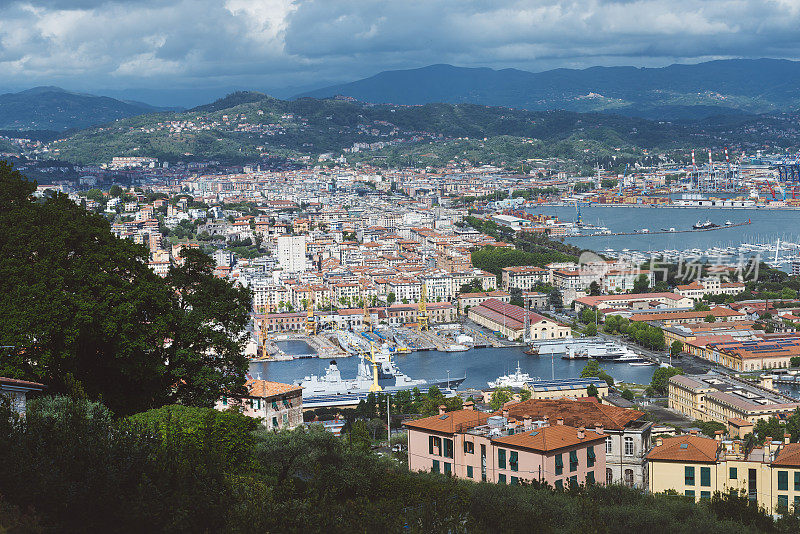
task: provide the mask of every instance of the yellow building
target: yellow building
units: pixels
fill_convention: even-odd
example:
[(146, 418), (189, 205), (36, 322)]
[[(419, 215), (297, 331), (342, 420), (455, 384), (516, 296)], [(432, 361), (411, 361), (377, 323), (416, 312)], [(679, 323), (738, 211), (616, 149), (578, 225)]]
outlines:
[(800, 444), (788, 442), (788, 435), (783, 443), (774, 443), (768, 438), (763, 447), (745, 451), (743, 441), (723, 441), (720, 434), (714, 439), (690, 435), (656, 439), (655, 445), (646, 456), (648, 468), (648, 488), (651, 493), (661, 493), (671, 491), (698, 499), (709, 498), (716, 492), (726, 492), (731, 489), (744, 492), (769, 512), (787, 510), (800, 504)]
[(765, 377), (760, 384), (751, 383), (728, 375), (710, 373), (703, 375), (677, 375), (670, 378), (668, 386), (668, 407), (691, 418), (706, 421), (715, 421), (726, 424), (730, 419), (739, 419), (752, 423), (792, 412), (800, 407), (800, 403), (789, 397), (772, 389), (769, 377)]

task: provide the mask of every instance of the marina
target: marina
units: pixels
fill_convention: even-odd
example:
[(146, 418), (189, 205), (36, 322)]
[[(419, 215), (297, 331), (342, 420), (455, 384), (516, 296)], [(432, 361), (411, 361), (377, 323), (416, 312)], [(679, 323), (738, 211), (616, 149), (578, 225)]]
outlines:
[[(526, 347), (495, 348), (491, 347), (458, 352), (424, 351), (393, 355), (393, 361), (402, 372), (415, 379), (433, 380), (464, 377), (461, 388), (486, 388), (488, 382), (497, 380), (498, 376), (513, 374), (519, 362), (520, 371), (541, 379), (578, 377), (587, 361), (562, 359), (560, 354), (525, 355)], [(274, 361), (254, 362), (250, 363), (250, 372), (254, 377), (287, 383), (292, 383), (311, 375), (323, 376), (330, 362), (319, 358), (285, 361)], [(618, 381), (649, 384), (656, 366), (632, 366), (625, 362), (602, 361), (601, 366)], [(337, 361), (338, 369), (344, 377), (356, 376), (358, 369), (358, 358), (345, 358)]]

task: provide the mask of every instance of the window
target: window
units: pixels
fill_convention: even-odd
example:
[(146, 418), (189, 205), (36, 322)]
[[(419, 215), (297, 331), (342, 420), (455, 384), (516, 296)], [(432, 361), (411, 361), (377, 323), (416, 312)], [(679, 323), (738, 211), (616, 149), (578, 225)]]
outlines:
[(795, 471), (794, 474), (794, 490), (796, 491), (800, 491), (800, 471)]
[(572, 450), (569, 454), (570, 458), (570, 472), (573, 472), (577, 470), (578, 464), (577, 451)]
[(593, 446), (591, 446), (587, 448), (587, 467), (593, 467), (595, 463), (595, 455)]
[(707, 487), (711, 485), (710, 474), (710, 467), (701, 467), (700, 470), (701, 480), (700, 485)]
[(562, 456), (563, 455), (559, 454), (555, 456), (555, 474), (558, 475), (562, 474), (563, 470), (563, 461)]
[(510, 479), (510, 484), (513, 485), (517, 485), (518, 483), (518, 477), (514, 476), (511, 476)]
[(439, 467), (440, 464), (438, 460), (433, 460), (432, 463), (432, 467), (431, 471), (434, 473), (438, 473), (440, 472)]
[(441, 438), (434, 436), (429, 436), (429, 454), (434, 455), (441, 456)]
[(701, 499), (710, 499), (710, 491), (701, 491), (700, 496)]
[(609, 485), (613, 484), (613, 470), (610, 468), (606, 468), (606, 484)]
[(596, 483), (595, 482), (595, 478), (594, 473), (593, 471), (590, 471), (586, 473), (586, 483), (587, 485)]
[(686, 496), (695, 497), (695, 493), (694, 490), (686, 490), (685, 493)]
[(513, 471), (518, 471), (518, 452), (516, 451), (510, 451), (509, 456), (509, 461), (510, 469)]
[(685, 466), (685, 485), (693, 486), (695, 483), (695, 467)]
[(777, 498), (777, 509), (779, 512), (783, 512), (788, 511), (788, 496), (786, 495), (778, 495)]
[(506, 450), (504, 449), (498, 449), (498, 468), (505, 469), (506, 467)]
[(272, 424), (273, 428), (277, 428), (279, 426), (277, 417), (273, 417), (272, 420)]
[(800, 511), (800, 495), (796, 495), (794, 498), (794, 506), (795, 510)]
[(278, 410), (278, 406), (276, 401), (274, 401), (273, 400), (272, 405), (273, 410), (277, 411)]
[(624, 440), (624, 454), (627, 456), (633, 456), (634, 454), (634, 442), (632, 437), (625, 437)]
[(777, 475), (778, 487), (778, 491), (788, 491), (788, 471), (778, 471)]
[(732, 480), (737, 480), (738, 478), (738, 472), (736, 467), (730, 467), (729, 472), (729, 479)]
[(624, 473), (625, 481), (624, 479), (625, 484), (629, 487), (633, 487), (634, 485), (634, 474), (632, 469), (626, 469)]
[(610, 436), (608, 437), (607, 437), (605, 442), (606, 448), (606, 453), (609, 454), (612, 452), (612, 440)]
[(569, 484), (571, 488), (577, 487), (577, 475), (574, 475), (569, 478)]
[(444, 447), (444, 451), (443, 456), (447, 458), (453, 458), (453, 441), (454, 440), (445, 438), (443, 441)]
[(554, 486), (557, 489), (563, 489), (563, 480), (556, 480)]
[(467, 454), (473, 454), (474, 452), (474, 443), (470, 441), (465, 441), (464, 444), (464, 452)]
[(451, 463), (445, 462), (443, 463), (444, 473), (445, 474), (450, 475), (452, 471)]
[(228, 400), (226, 396), (223, 396), (222, 399), (222, 404), (225, 406), (229, 405), (228, 404)]
[(498, 477), (498, 482), (502, 484), (505, 484), (506, 482), (506, 475), (504, 474), (499, 474)]
[(466, 469), (466, 474), (468, 478), (473, 478), (473, 466), (467, 466)]

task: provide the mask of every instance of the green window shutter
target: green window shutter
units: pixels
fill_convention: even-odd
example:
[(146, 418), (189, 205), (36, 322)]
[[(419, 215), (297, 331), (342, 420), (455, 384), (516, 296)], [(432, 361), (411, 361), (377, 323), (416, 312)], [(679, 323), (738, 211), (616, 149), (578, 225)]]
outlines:
[(574, 475), (570, 477), (569, 480), (570, 487), (576, 487), (577, 485), (577, 477), (578, 476)]
[(685, 493), (686, 496), (694, 497), (695, 495), (695, 494), (694, 490), (686, 490)]
[(498, 467), (502, 469), (506, 469), (506, 453), (505, 449), (498, 449)]
[(510, 457), (509, 461), (510, 467), (512, 471), (518, 471), (518, 452), (516, 451), (510, 451)]
[(453, 458), (453, 440), (451, 439), (445, 438), (444, 441), (444, 456), (448, 458)]
[(517, 485), (518, 483), (518, 477), (514, 476), (511, 476), (510, 479), (510, 484), (513, 485)]
[(433, 460), (432, 463), (432, 472), (435, 473), (439, 473), (439, 461), (437, 460)]
[(506, 482), (506, 475), (504, 474), (499, 474), (498, 477), (498, 482), (502, 484), (505, 484)]
[(468, 478), (473, 478), (473, 466), (467, 466), (466, 469), (466, 473)]
[(559, 454), (555, 456), (555, 474), (558, 475), (562, 474), (563, 470), (563, 461), (562, 456), (563, 455)]
[(574, 451), (574, 450), (569, 452), (570, 458), (570, 471), (576, 471), (578, 466), (578, 462), (577, 451)]
[(593, 470), (586, 473), (586, 483), (589, 484), (594, 484), (595, 482), (595, 478)]
[(784, 491), (788, 490), (788, 471), (778, 471), (777, 477), (778, 483), (778, 491)]
[(738, 478), (738, 471), (736, 467), (731, 467), (729, 471), (729, 479), (732, 480), (737, 480)]
[(451, 463), (447, 462), (445, 462), (443, 463), (444, 469), (444, 473), (449, 475), (451, 472), (452, 466), (451, 468)]
[(556, 489), (563, 489), (563, 481), (561, 480), (557, 480), (554, 485)]
[(788, 496), (786, 495), (778, 495), (777, 500), (777, 510), (780, 511), (788, 511)]
[(701, 486), (707, 487), (711, 485), (710, 467), (701, 467), (700, 471), (701, 475)]
[(433, 436), (429, 436), (429, 454), (434, 454), (434, 438)]
[(685, 485), (689, 485), (691, 486), (695, 484), (695, 469), (694, 467), (686, 466), (685, 469)]
[(800, 471), (795, 471), (794, 474), (794, 490), (796, 491), (800, 491)]
[(703, 499), (710, 499), (710, 491), (701, 491), (700, 498)]

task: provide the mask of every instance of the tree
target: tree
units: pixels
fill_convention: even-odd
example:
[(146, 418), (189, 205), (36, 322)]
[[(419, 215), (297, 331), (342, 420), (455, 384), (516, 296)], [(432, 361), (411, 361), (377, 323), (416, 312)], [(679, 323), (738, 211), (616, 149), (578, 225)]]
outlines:
[(790, 366), (793, 367), (800, 367), (800, 356), (790, 357)]
[(507, 387), (503, 387), (497, 389), (492, 393), (490, 402), (490, 406), (495, 410), (499, 410), (502, 406), (513, 398), (513, 393), (511, 389)]
[(15, 347), (8, 356), (0, 359), (0, 375), (46, 383), (51, 393), (67, 393), (103, 401), (115, 414), (127, 414), (179, 401), (209, 404), (225, 389), (243, 384), (247, 363), (240, 349), (250, 304), (249, 293), (211, 275), (211, 259), (194, 249), (184, 265), (174, 270), (163, 280), (148, 268), (148, 249), (127, 240), (117, 239), (110, 231), (107, 219), (83, 210), (61, 193), (39, 203), (31, 196), (36, 186), (6, 164), (0, 163), (0, 317), (0, 345)]
[(581, 378), (596, 377), (605, 381), (610, 387), (615, 383), (614, 379), (605, 370), (601, 368), (596, 360), (589, 360), (581, 372)]
[(682, 353), (683, 349), (683, 343), (677, 340), (675, 340), (670, 346), (670, 354), (673, 358), (678, 356)]
[(588, 291), (589, 289), (589, 296), (599, 296), (601, 293), (601, 289), (597, 281), (592, 281), (589, 286)]
[(662, 395), (667, 393), (669, 380), (672, 376), (685, 374), (682, 368), (676, 367), (659, 367), (654, 373), (650, 385), (654, 392)]
[(598, 332), (597, 326), (593, 323), (586, 325), (584, 332), (587, 336), (596, 336)]
[(635, 293), (645, 293), (649, 291), (650, 286), (650, 282), (648, 277), (646, 274), (642, 274), (634, 280), (632, 292)]
[(630, 389), (626, 388), (621, 392), (621, 397), (629, 401), (633, 402), (634, 398), (634, 394)]
[(710, 323), (714, 323), (716, 320), (716, 316), (712, 314), (708, 314), (704, 319), (705, 322)]
[(599, 392), (597, 388), (594, 384), (590, 384), (587, 388), (587, 396), (592, 397), (599, 398)]
[(111, 197), (119, 197), (123, 194), (123, 190), (120, 186), (115, 184), (110, 188), (109, 193)]
[(387, 302), (389, 305), (393, 304), (396, 300), (396, 296), (394, 292), (389, 292), (387, 296)]
[(366, 423), (360, 419), (353, 423), (350, 433), (350, 443), (352, 447), (358, 450), (367, 451), (371, 449), (371, 438)]
[(520, 401), (526, 401), (531, 399), (532, 395), (531, 390), (527, 389), (522, 389), (519, 395)]
[(694, 308), (693, 306), (694, 311), (710, 311), (710, 306), (706, 303), (700, 300), (699, 300), (694, 303)]

